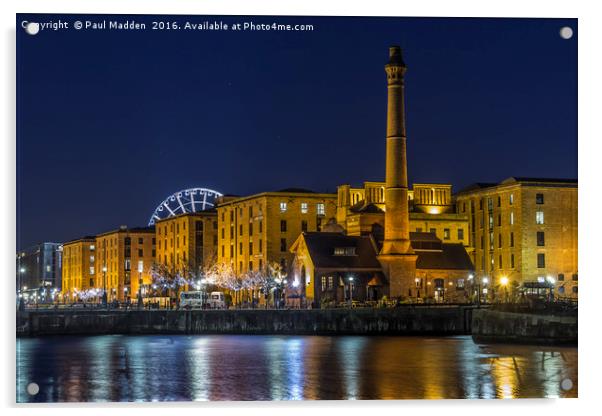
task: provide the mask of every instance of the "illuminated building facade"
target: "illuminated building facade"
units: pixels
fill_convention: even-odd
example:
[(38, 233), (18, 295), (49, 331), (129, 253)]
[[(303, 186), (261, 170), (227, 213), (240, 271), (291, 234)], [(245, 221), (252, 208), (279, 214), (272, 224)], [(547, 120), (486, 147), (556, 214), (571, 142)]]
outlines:
[(288, 250), (302, 232), (321, 231), (328, 221), (336, 217), (336, 194), (315, 193), (307, 190), (291, 188), (275, 192), (267, 192), (239, 198), (223, 198), (219, 200), (217, 209), (218, 219), (218, 262), (231, 264), (236, 273), (243, 274), (249, 271), (265, 270), (268, 265), (278, 262), (285, 271), (290, 265), (294, 255)]
[(458, 212), (469, 216), (469, 232), (470, 244), (473, 248), (472, 256), (478, 279), (488, 278), (493, 285), (499, 285), (503, 278), (508, 279), (509, 284), (518, 284), (535, 291), (539, 285), (553, 284), (556, 295), (560, 297), (578, 297), (578, 180), (511, 177), (499, 183), (478, 183), (456, 194)]
[(197, 273), (212, 265), (217, 259), (218, 233), (217, 213), (215, 209), (200, 212), (183, 214), (156, 221), (155, 226), (156, 248), (156, 263), (163, 265), (169, 270), (180, 273), (191, 272)]
[(32, 293), (39, 292), (36, 296), (41, 297), (43, 291), (61, 288), (62, 260), (62, 245), (58, 243), (46, 242), (23, 249), (17, 253), (16, 263), (17, 281), (16, 287), (21, 291), (28, 291)]
[(151, 269), (156, 255), (155, 242), (155, 227), (129, 228), (123, 226), (116, 230), (97, 235), (95, 248), (97, 253), (95, 260), (96, 287), (102, 289), (106, 288), (108, 301), (117, 300), (121, 302), (137, 299), (138, 291), (141, 284), (146, 286), (152, 284)]
[[(468, 215), (456, 212), (455, 206), (451, 193), (452, 187), (448, 184), (414, 184), (408, 195), (410, 232), (428, 232), (434, 234), (445, 243), (462, 243), (469, 251), (468, 224)], [(368, 235), (378, 229), (383, 229), (385, 222), (385, 203), (384, 182), (365, 182), (363, 188), (352, 188), (348, 185), (342, 185), (338, 187), (337, 210), (337, 222), (346, 230), (347, 236)]]
[(61, 292), (64, 301), (72, 301), (77, 299), (77, 292), (97, 287), (98, 282), (95, 265), (96, 261), (96, 245), (94, 237), (89, 236), (80, 239), (67, 242), (63, 244), (62, 290)]

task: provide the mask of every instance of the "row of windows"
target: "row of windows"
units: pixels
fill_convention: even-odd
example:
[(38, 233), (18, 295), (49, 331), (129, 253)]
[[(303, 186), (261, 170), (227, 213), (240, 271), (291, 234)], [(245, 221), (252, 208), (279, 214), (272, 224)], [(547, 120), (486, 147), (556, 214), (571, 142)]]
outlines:
[[(544, 193), (537, 193), (535, 196), (535, 204), (540, 205), (544, 204)], [(488, 211), (493, 211), (493, 199), (489, 197), (487, 200)], [(513, 194), (509, 194), (508, 201), (509, 205), (514, 205), (514, 199)], [(483, 203), (484, 199), (483, 198), (479, 200), (479, 210), (483, 210)], [(501, 196), (497, 196), (497, 207), (501, 207)], [(462, 212), (466, 212), (466, 203), (463, 203), (462, 207)]]
[[(443, 239), (448, 241), (451, 237), (450, 229), (448, 228), (444, 228), (443, 231)], [(464, 229), (462, 228), (458, 228), (457, 231), (457, 239), (459, 240), (463, 240), (464, 238)], [(436, 234), (436, 228), (430, 228), (428, 233)], [(421, 232), (424, 230), (420, 227), (416, 227), (416, 232)]]
[[(194, 221), (195, 232), (199, 232), (203, 231), (204, 227), (203, 220)], [(178, 235), (180, 231), (180, 223), (175, 223), (175, 231)], [(168, 226), (164, 225), (162, 228), (164, 237), (168, 232)], [(212, 225), (213, 229), (217, 229), (218, 227), (217, 221), (212, 221)], [(174, 232), (174, 223), (171, 223), (169, 229), (170, 227), (170, 232)], [(186, 222), (182, 222), (182, 230), (185, 231), (186, 229)], [(159, 234), (161, 234), (161, 229), (159, 229)], [(153, 239), (153, 245), (154, 243), (154, 237)]]
[[(324, 216), (325, 214), (325, 204), (323, 203), (317, 203), (316, 205), (316, 209), (317, 215)], [(300, 204), (300, 208), (301, 214), (307, 214), (309, 210), (308, 208), (308, 204), (307, 202), (303, 202)], [(288, 203), (283, 201), (281, 201), (279, 205), (280, 207), (280, 212), (282, 213), (287, 211), (288, 209)]]

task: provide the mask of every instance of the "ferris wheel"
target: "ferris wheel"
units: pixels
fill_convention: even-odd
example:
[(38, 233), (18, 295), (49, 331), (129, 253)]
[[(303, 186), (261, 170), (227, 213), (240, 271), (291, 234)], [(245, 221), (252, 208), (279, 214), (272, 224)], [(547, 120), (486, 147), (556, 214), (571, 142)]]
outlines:
[(153, 226), (157, 220), (159, 220), (186, 213), (191, 213), (206, 210), (214, 207), (217, 198), (223, 196), (220, 192), (205, 188), (189, 188), (191, 189), (182, 190), (171, 195), (159, 204), (153, 213), (149, 221), (149, 226)]

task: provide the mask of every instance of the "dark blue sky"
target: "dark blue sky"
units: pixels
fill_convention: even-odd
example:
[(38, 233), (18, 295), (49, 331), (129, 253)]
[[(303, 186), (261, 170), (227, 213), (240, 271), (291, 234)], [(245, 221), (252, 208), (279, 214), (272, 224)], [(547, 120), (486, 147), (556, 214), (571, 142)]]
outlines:
[[(171, 193), (193, 186), (209, 187), (225, 193), (242, 195), (294, 186), (333, 192), (340, 183), (359, 184), (365, 180), (384, 180), (386, 101), (385, 73), (388, 45), (401, 44), (407, 66), (406, 87), (409, 181), (452, 183), (456, 191), (473, 182), (498, 181), (510, 176), (577, 177), (577, 19), (340, 18), (322, 17), (205, 17), (175, 16), (161, 20), (239, 22), (313, 24), (314, 32), (149, 31), (154, 16), (132, 16), (147, 24), (147, 31), (43, 31), (33, 37), (20, 30), (20, 21), (102, 20), (104, 16), (17, 15), (17, 183), (18, 248), (44, 241), (64, 241), (126, 225), (145, 225), (156, 206)], [(570, 25), (576, 34), (569, 41), (559, 37), (559, 28)]]

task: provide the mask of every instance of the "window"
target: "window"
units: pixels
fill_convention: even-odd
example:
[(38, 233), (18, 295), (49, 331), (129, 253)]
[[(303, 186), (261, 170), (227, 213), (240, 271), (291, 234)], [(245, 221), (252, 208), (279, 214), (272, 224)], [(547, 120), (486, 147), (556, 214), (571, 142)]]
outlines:
[(457, 236), (458, 240), (463, 240), (464, 238), (464, 232), (463, 228), (459, 228), (457, 231)]
[(514, 236), (512, 231), (510, 234), (510, 247), (514, 247)]
[(143, 244), (143, 239), (144, 238), (140, 237), (138, 239), (138, 244)]
[(572, 274), (572, 281), (578, 281), (578, 275), (576, 274)]
[(321, 279), (321, 287), (322, 291), (325, 291), (326, 289), (326, 276), (322, 276)]
[(492, 211), (493, 209), (493, 202), (492, 198), (487, 198), (488, 211)]
[(541, 193), (537, 193), (536, 196), (536, 204), (540, 205), (543, 204), (544, 204), (544, 195)]
[(262, 233), (262, 227), (263, 229), (262, 225), (262, 221), (259, 221), (259, 233)]
[(537, 246), (543, 246), (545, 245), (545, 241), (544, 232), (540, 231), (538, 231), (537, 234)]
[(479, 202), (479, 210), (483, 210), (483, 199), (480, 199)]
[(545, 254), (543, 253), (538, 253), (537, 256), (537, 268), (545, 268)]
[(488, 221), (489, 229), (493, 228), (494, 225), (493, 220), (493, 214), (490, 213), (488, 217)]
[(510, 258), (511, 268), (514, 268), (515, 267), (514, 260), (514, 254), (511, 254)]
[(322, 220), (321, 218), (317, 218), (316, 221), (316, 228), (318, 232), (320, 232), (322, 227), (321, 228)]
[(221, 247), (221, 253), (222, 257), (225, 257), (225, 247), (223, 244)]
[(259, 253), (262, 253), (262, 241), (260, 238), (259, 243)]
[(231, 210), (230, 213), (230, 222), (233, 222), (234, 220), (234, 210)]
[(143, 249), (139, 249), (138, 251), (138, 255), (139, 257), (143, 257)]
[(436, 229), (434, 228), (430, 228), (429, 232), (432, 234), (435, 234), (436, 236)]
[(195, 231), (198, 232), (202, 232), (203, 230), (203, 224), (202, 220), (200, 220), (195, 222)]
[(251, 242), (249, 242), (249, 255), (253, 255), (253, 243)]
[(514, 217), (513, 212), (510, 212), (510, 225), (513, 225), (514, 223)]
[(92, 265), (92, 267), (90, 267), (90, 273), (88, 274), (93, 275), (95, 274), (95, 269)]
[(286, 220), (281, 220), (280, 223), (280, 228), (281, 232), (286, 232), (287, 230), (287, 224)]
[(280, 212), (286, 212), (287, 210), (287, 203), (285, 202), (280, 202)]
[(417, 227), (416, 230), (416, 232), (422, 232), (422, 228), (421, 227)]
[(230, 229), (230, 239), (233, 239), (234, 237), (234, 226), (235, 225), (231, 224)]
[(253, 223), (251, 223), (253, 222), (249, 223), (249, 236), (252, 236), (253, 234)]
[(286, 240), (285, 238), (281, 238), (280, 243), (280, 251), (282, 252), (286, 252), (287, 247)]
[(536, 214), (536, 224), (540, 225), (544, 224), (544, 215), (543, 211), (537, 211)]
[(501, 248), (502, 248), (502, 235), (500, 234), (498, 234), (498, 247)]
[(156, 245), (156, 239), (154, 236), (152, 239), (152, 245)]
[(308, 213), (308, 204), (309, 203), (303, 202), (301, 204), (301, 213), (304, 214)]
[(464, 279), (458, 279), (456, 285), (457, 289), (463, 289), (464, 287)]
[(494, 235), (492, 230), (489, 234), (489, 249), (492, 250), (494, 249)]
[(466, 205), (465, 201), (462, 205), (462, 212), (465, 213), (466, 211)]
[(239, 255), (242, 255), (243, 253), (243, 244), (241, 241), (239, 244)]
[(224, 239), (225, 237), (225, 230), (223, 227), (221, 230), (221, 238)]
[(497, 198), (497, 207), (501, 207), (501, 198), (499, 195)]
[(317, 215), (320, 216), (324, 216), (325, 214), (325, 204), (323, 203), (318, 203), (317, 206)]
[(249, 216), (250, 219), (253, 218), (253, 207), (251, 206), (248, 208)]
[(260, 270), (260, 272), (263, 268), (263, 266), (262, 259), (259, 259), (258, 270)]
[(564, 274), (558, 274), (558, 281), (564, 281)]
[(335, 247), (334, 251), (334, 255), (337, 256), (353, 256), (357, 253), (355, 252), (356, 248), (354, 247)]
[(249, 261), (249, 271), (253, 271), (253, 262), (251, 261)]
[(572, 289), (572, 293), (577, 294), (578, 292), (578, 288), (577, 286), (573, 286)]
[(564, 294), (565, 292), (565, 288), (562, 286), (558, 288), (558, 293), (560, 294)]
[(496, 225), (500, 226), (502, 225), (501, 214), (498, 214), (498, 224)]
[(446, 228), (444, 230), (444, 240), (449, 240), (450, 238), (450, 229)]
[(94, 251), (95, 249), (95, 245), (90, 245), (89, 249), (91, 250), (89, 251)]
[(301, 228), (302, 232), (307, 232), (308, 226), (307, 222), (306, 220), (302, 220), (301, 223)]
[(231, 243), (230, 248), (230, 257), (234, 257), (234, 247), (233, 243)]
[(243, 226), (241, 223), (239, 226), (239, 236), (242, 236), (243, 234)]
[(333, 289), (334, 285), (334, 280), (333, 276), (329, 276), (328, 279), (328, 287), (329, 289)]
[(132, 270), (131, 269), (131, 264), (130, 259), (125, 259), (125, 262), (124, 267), (126, 271)]
[(510, 194), (509, 197), (509, 205), (513, 205), (514, 201), (513, 194)]

